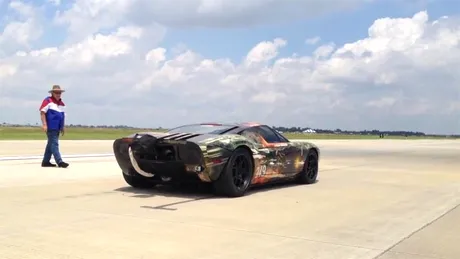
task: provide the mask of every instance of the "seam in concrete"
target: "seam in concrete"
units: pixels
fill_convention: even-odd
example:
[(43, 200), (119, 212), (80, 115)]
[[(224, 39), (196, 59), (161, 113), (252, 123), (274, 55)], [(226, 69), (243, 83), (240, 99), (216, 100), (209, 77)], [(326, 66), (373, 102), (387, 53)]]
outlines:
[(460, 204), (457, 204), (457, 205), (448, 210), (429, 222), (412, 232), (408, 235), (397, 242), (391, 246), (386, 249), (382, 252), (373, 258), (373, 259), (377, 259), (381, 257), (400, 244), (411, 237), (427, 227), (431, 225), (445, 216), (453, 211), (459, 207), (460, 207)]
[(441, 257), (430, 255), (428, 255), (416, 253), (400, 252), (394, 252), (388, 251), (390, 252), (386, 252), (389, 253), (393, 254), (410, 255), (422, 257), (425, 259), (429, 258), (434, 259), (446, 259)]

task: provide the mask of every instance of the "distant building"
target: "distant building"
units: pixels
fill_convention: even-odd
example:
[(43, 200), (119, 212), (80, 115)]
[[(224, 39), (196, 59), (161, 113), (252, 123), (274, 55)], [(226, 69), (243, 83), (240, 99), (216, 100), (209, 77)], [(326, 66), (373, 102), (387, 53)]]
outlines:
[(307, 129), (302, 132), (304, 133), (316, 133), (316, 131), (312, 129)]

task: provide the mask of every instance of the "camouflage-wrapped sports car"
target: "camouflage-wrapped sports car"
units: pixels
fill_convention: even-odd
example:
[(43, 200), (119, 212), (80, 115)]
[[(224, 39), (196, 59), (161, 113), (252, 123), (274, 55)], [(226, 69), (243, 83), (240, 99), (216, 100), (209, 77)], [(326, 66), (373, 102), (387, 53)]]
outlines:
[(142, 132), (114, 140), (113, 146), (114, 153), (118, 164), (122, 170), (125, 181), (130, 185), (137, 188), (149, 188), (161, 183), (173, 183), (195, 181), (211, 183), (217, 194), (232, 197), (243, 196), (250, 186), (281, 180), (296, 180), (300, 183), (310, 184), (315, 182), (318, 174), (318, 165), (320, 150), (316, 145), (308, 142), (291, 142), (278, 132), (267, 125), (253, 124), (249, 123), (235, 124), (204, 123), (180, 126), (164, 133), (154, 132)]

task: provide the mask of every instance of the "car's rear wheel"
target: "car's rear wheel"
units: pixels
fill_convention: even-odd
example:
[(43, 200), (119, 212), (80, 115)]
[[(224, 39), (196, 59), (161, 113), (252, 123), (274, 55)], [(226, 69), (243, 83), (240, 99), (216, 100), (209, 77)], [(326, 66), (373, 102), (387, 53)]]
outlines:
[(253, 164), (252, 157), (249, 151), (244, 148), (237, 148), (229, 159), (220, 176), (213, 184), (214, 190), (216, 194), (225, 196), (230, 197), (239, 197), (244, 195), (250, 186), (253, 175), (254, 169)]
[(129, 175), (125, 173), (122, 173), (123, 176), (125, 181), (131, 186), (135, 188), (143, 189), (152, 188), (156, 186), (156, 183), (153, 182), (149, 179), (141, 175), (137, 175), (134, 173), (130, 173)]
[(305, 184), (312, 184), (316, 182), (318, 174), (319, 169), (318, 156), (317, 152), (315, 150), (311, 149), (308, 153), (304, 164), (303, 169), (300, 173), (298, 179), (300, 183)]

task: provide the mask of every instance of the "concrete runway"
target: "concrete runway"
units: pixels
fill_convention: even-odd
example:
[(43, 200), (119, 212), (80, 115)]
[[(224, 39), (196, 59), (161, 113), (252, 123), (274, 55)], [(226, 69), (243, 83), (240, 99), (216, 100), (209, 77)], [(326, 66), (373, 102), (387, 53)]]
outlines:
[[(198, 189), (182, 190), (167, 188), (142, 192), (134, 190), (125, 183), (113, 156), (67, 158), (70, 165), (68, 169), (42, 168), (38, 159), (0, 161), (0, 259), (53, 259), (57, 258), (112, 259), (120, 258), (183, 259), (254, 259), (413, 259), (460, 258), (460, 147), (460, 141), (444, 140), (319, 140), (315, 141), (322, 149), (319, 182), (313, 185), (287, 184), (255, 189), (246, 196), (234, 199), (213, 197), (207, 190)], [(111, 141), (60, 141), (63, 155), (94, 154), (111, 154)], [(44, 143), (40, 141), (6, 142), (0, 142), (0, 157), (13, 156), (42, 156)]]

